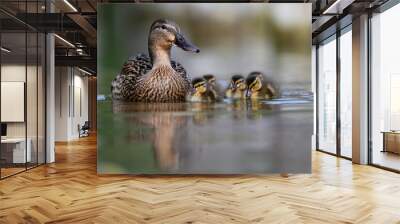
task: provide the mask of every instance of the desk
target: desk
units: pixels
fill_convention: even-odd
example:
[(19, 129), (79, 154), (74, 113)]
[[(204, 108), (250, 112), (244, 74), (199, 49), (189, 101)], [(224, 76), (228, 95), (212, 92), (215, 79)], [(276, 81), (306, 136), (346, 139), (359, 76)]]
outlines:
[(31, 143), (32, 145), (31, 139), (27, 138), (27, 142), (26, 153), (25, 150), (25, 138), (4, 138), (6, 139), (1, 139), (1, 150), (2, 150), (1, 154), (3, 158), (1, 159), (5, 159), (7, 163), (20, 163), (31, 162)]
[(384, 131), (383, 134), (383, 151), (381, 152), (390, 152), (400, 154), (400, 132), (398, 131)]

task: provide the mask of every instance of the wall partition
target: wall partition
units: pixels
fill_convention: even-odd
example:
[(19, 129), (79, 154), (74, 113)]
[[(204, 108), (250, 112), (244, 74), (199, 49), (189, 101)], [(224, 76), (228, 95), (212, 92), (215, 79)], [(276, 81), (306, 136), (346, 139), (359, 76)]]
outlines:
[(58, 66), (54, 69), (56, 74), (55, 81), (56, 86), (55, 93), (55, 127), (56, 125), (55, 140), (59, 142), (71, 141), (80, 137), (79, 130), (89, 119), (88, 111), (89, 112), (89, 87), (88, 83), (90, 78), (92, 78), (81, 69), (77, 67), (72, 67)]
[[(30, 141), (27, 145), (26, 107), (26, 78), (27, 74), (26, 57), (26, 33), (22, 32), (6, 33), (2, 32), (1, 37), (1, 45), (2, 49), (1, 56), (1, 108), (1, 124), (2, 128), (0, 150), (1, 148), (1, 178), (26, 170), (26, 162), (30, 162), (31, 154)], [(28, 151), (26, 150), (28, 146)]]
[[(0, 156), (0, 178), (2, 179), (15, 174), (45, 163), (45, 57), (45, 35), (39, 31), (20, 21), (15, 18), (10, 14), (1, 11), (0, 16), (3, 20), (6, 18), (13, 23), (12, 30), (9, 26), (1, 27), (0, 32), (0, 40), (1, 54), (0, 61), (1, 103), (0, 107), (1, 133)], [(19, 6), (27, 12), (37, 12), (34, 10), (39, 10), (38, 1), (33, 2), (20, 2)]]

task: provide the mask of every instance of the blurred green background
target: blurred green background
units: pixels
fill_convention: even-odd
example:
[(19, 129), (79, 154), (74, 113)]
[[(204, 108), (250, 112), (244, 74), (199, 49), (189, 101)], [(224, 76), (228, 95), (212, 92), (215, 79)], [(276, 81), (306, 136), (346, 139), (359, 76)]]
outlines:
[(121, 69), (122, 65), (129, 56), (147, 52), (147, 40), (150, 26), (154, 20), (161, 18), (175, 21), (188, 39), (201, 49), (201, 54), (193, 54), (174, 47), (172, 53), (172, 58), (182, 64), (192, 78), (207, 73), (213, 73), (220, 79), (229, 79), (232, 74), (240, 73), (245, 75), (255, 70), (262, 71), (282, 89), (311, 89), (311, 4), (224, 3), (172, 3), (110, 4), (99, 4), (98, 14), (98, 94), (105, 95), (110, 95), (110, 83)]

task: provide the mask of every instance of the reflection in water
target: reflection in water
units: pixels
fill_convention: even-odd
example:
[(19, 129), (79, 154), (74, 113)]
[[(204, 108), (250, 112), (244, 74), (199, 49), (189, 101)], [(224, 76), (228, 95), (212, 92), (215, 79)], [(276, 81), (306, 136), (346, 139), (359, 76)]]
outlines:
[[(101, 127), (99, 131), (101, 142), (99, 146), (99, 172), (105, 173), (231, 173), (308, 172), (310, 168), (310, 140), (312, 129), (312, 102), (288, 105), (282, 104), (272, 104), (262, 101), (250, 100), (248, 101), (227, 101), (219, 103), (133, 103), (104, 101), (100, 103), (101, 123), (109, 119), (113, 122)], [(112, 137), (104, 134), (112, 132)]]
[[(180, 103), (179, 104), (165, 103), (129, 103), (115, 102), (113, 105), (113, 112), (116, 113), (145, 112), (150, 112), (142, 116), (127, 117), (128, 124), (134, 125), (138, 123), (151, 127), (154, 131), (151, 137), (151, 140), (154, 144), (154, 148), (157, 162), (161, 169), (171, 169), (175, 167), (177, 163), (177, 158), (178, 156), (176, 151), (173, 147), (174, 143), (174, 136), (177, 128), (184, 126), (187, 120), (187, 117), (179, 117), (175, 120), (172, 112), (185, 111), (185, 105)], [(128, 135), (126, 140), (128, 141), (132, 140), (133, 142), (146, 140), (142, 134), (139, 139), (135, 138), (130, 138), (133, 136)], [(142, 129), (139, 129), (139, 133), (142, 133)]]
[(247, 110), (252, 112), (247, 113), (247, 118), (253, 120), (263, 119), (262, 118), (262, 111), (264, 110), (268, 110), (266, 111), (272, 110), (272, 107), (270, 105), (261, 103), (261, 101), (252, 99), (254, 100), (250, 100), (248, 104)]

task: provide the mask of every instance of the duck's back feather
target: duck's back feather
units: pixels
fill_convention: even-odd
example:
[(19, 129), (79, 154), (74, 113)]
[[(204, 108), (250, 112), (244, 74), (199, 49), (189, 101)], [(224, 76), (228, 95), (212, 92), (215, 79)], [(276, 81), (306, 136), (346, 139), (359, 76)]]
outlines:
[(120, 74), (123, 75), (131, 75), (137, 77), (143, 76), (145, 74), (152, 68), (152, 64), (150, 59), (147, 55), (141, 54), (138, 55), (134, 57), (130, 57), (124, 64), (121, 70)]

